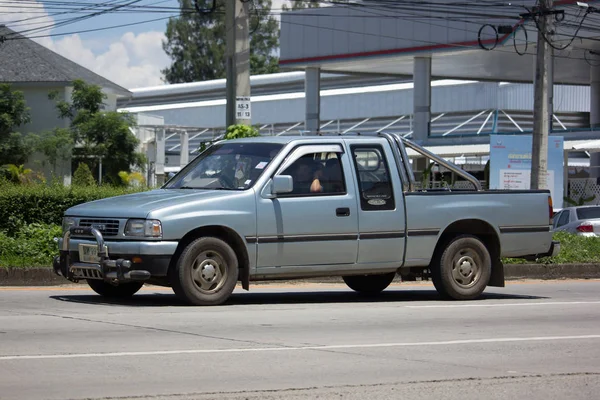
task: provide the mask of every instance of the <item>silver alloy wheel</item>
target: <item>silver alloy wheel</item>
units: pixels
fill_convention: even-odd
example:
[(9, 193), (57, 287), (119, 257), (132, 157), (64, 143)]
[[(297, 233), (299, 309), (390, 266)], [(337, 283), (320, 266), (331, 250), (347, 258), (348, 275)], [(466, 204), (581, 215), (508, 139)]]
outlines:
[(207, 250), (199, 254), (194, 261), (191, 269), (192, 279), (194, 284), (199, 291), (206, 294), (211, 294), (220, 290), (227, 280), (228, 273), (226, 263), (220, 253), (213, 250)]
[(455, 255), (452, 270), (452, 278), (461, 288), (469, 288), (475, 285), (480, 278), (482, 273), (481, 266), (481, 260), (477, 252), (472, 249), (463, 249)]

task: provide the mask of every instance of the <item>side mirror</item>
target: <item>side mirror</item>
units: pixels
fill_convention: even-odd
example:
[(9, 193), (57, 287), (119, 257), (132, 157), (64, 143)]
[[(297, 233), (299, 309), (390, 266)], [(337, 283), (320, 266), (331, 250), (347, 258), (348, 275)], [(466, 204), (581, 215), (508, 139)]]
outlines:
[(271, 191), (273, 195), (274, 194), (289, 193), (293, 191), (293, 180), (292, 176), (286, 175), (275, 175), (272, 180), (272, 187)]

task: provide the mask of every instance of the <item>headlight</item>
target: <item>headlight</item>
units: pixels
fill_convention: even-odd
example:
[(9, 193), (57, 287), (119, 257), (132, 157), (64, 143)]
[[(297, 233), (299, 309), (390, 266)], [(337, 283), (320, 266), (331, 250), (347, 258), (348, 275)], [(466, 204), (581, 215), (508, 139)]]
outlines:
[(62, 229), (64, 234), (70, 227), (75, 225), (76, 221), (75, 218), (71, 217), (64, 217), (62, 221)]
[(126, 236), (149, 237), (162, 237), (162, 226), (160, 220), (132, 219), (127, 222), (124, 232)]

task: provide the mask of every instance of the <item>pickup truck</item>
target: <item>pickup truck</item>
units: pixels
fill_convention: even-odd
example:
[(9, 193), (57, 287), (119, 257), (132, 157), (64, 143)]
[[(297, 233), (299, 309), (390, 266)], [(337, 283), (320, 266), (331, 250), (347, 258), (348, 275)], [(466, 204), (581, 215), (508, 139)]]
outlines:
[[(552, 240), (552, 199), (548, 190), (485, 191), (473, 176), (421, 146), (398, 135), (382, 133), (377, 135), (287, 136), (262, 137), (220, 141), (210, 146), (158, 189), (93, 201), (72, 207), (65, 212), (62, 238), (58, 239), (60, 251), (54, 260), (54, 272), (71, 281), (85, 280), (96, 293), (109, 297), (132, 297), (145, 283), (170, 287), (180, 299), (191, 305), (218, 305), (227, 301), (239, 281), (246, 291), (252, 281), (341, 276), (348, 287), (359, 293), (374, 295), (388, 287), (397, 274), (408, 279), (431, 279), (438, 293), (445, 299), (469, 300), (478, 298), (487, 286), (504, 287), (503, 257), (532, 258), (557, 255), (561, 244)], [(473, 190), (418, 190), (408, 154), (410, 150), (453, 171), (472, 183)]]

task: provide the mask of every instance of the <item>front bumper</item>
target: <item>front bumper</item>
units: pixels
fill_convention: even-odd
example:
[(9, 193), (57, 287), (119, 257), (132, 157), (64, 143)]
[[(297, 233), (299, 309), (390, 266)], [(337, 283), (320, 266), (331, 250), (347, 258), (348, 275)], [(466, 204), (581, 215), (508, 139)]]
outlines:
[[(100, 231), (90, 227), (76, 227), (69, 229), (59, 241), (60, 252), (58, 256), (54, 258), (53, 266), (54, 272), (70, 281), (75, 282), (84, 279), (102, 280), (113, 284), (117, 284), (130, 281), (146, 281), (153, 277), (162, 277), (166, 276), (171, 257), (177, 246), (177, 242), (111, 242), (108, 250), (105, 241)], [(97, 246), (97, 262), (82, 262), (79, 253), (79, 244)], [(79, 236), (84, 235), (94, 237), (89, 240), (72, 239), (73, 234)]]

